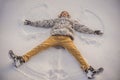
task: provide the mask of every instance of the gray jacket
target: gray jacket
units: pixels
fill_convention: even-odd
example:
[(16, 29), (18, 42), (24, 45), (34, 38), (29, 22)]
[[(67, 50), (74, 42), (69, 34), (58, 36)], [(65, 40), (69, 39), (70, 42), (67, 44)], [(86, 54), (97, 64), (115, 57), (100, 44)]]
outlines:
[(52, 34), (50, 35), (59, 35), (70, 36), (73, 40), (74, 38), (74, 34), (75, 30), (82, 33), (93, 34), (94, 34), (95, 31), (92, 30), (87, 27), (88, 26), (82, 25), (78, 22), (74, 20), (74, 21), (68, 18), (61, 17), (63, 18), (50, 19), (50, 20), (36, 21), (32, 22), (32, 20), (29, 25), (37, 27), (52, 28), (50, 33)]

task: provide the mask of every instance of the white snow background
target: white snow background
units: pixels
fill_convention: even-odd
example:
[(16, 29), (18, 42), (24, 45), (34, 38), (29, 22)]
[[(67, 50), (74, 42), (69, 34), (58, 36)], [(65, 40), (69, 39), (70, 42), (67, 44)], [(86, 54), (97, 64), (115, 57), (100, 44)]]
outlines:
[(50, 29), (39, 28), (23, 25), (24, 20), (27, 19), (35, 21), (36, 20), (41, 20), (53, 18), (56, 18), (58, 15), (62, 10), (66, 10), (70, 13), (72, 18), (77, 20), (81, 23), (87, 25), (89, 28), (101, 30), (104, 34), (103, 36), (87, 35), (76, 32), (75, 41), (74, 41), (76, 45), (89, 64), (93, 66), (94, 68), (103, 67), (105, 69), (103, 73), (97, 76), (94, 80), (120, 80), (120, 76), (119, 78), (120, 72), (120, 43), (119, 45), (120, 39), (120, 25), (119, 27), (120, 21), (120, 0), (0, 0), (0, 80), (88, 80), (85, 74), (80, 67), (80, 65), (74, 57), (65, 50), (61, 49), (50, 48), (40, 53), (33, 57), (25, 64), (17, 69), (12, 66), (12, 60), (8, 57), (8, 52), (10, 49), (14, 51), (17, 55), (22, 55), (34, 47), (42, 42), (49, 37), (49, 35)]

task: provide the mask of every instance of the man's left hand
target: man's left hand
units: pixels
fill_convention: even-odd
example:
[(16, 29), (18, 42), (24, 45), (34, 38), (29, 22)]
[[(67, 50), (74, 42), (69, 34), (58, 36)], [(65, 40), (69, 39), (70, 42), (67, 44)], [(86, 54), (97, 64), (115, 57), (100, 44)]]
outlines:
[(100, 30), (96, 30), (95, 29), (94, 34), (99, 35), (103, 35), (103, 34)]

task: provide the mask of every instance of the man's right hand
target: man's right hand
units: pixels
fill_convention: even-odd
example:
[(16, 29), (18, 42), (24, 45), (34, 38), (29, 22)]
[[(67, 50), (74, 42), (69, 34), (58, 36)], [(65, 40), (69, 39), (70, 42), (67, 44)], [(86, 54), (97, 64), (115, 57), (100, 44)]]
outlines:
[(31, 21), (29, 20), (25, 20), (24, 23), (24, 25), (30, 25), (31, 23)]
[(103, 35), (103, 34), (100, 30), (96, 30), (95, 29), (94, 34), (99, 35)]

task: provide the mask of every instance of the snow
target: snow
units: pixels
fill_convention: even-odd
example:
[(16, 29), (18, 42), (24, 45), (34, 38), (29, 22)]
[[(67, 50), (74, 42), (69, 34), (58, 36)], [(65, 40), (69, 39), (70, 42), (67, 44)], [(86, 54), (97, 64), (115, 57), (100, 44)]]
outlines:
[(120, 72), (120, 64), (119, 60), (120, 54), (120, 47), (119, 43), (120, 39), (119, 25), (120, 19), (120, 9), (119, 11), (120, 5), (119, 7), (120, 1), (118, 0), (53, 0), (0, 0), (0, 52), (1, 50), (0, 56), (1, 60), (0, 61), (0, 80), (34, 80), (88, 80), (85, 74), (80, 67), (80, 66), (76, 59), (70, 54), (65, 50), (61, 49), (50, 48), (38, 54), (31, 59), (25, 64), (17, 69), (12, 66), (12, 62), (8, 55), (8, 52), (11, 48), (17, 55), (22, 55), (34, 47), (42, 42), (49, 37), (49, 35), (50, 29), (36, 28), (30, 26), (26, 26), (22, 24), (25, 19), (36, 20), (41, 20), (45, 19), (56, 18), (58, 15), (62, 10), (66, 10), (70, 13), (72, 18), (77, 20), (93, 29), (98, 29), (104, 32), (104, 35), (102, 36), (87, 35), (76, 32), (75, 39), (75, 43), (77, 47), (88, 62), (91, 65), (96, 68), (100, 67), (104, 67), (104, 72), (96, 77), (94, 80), (120, 80), (120, 76), (119, 78)]

